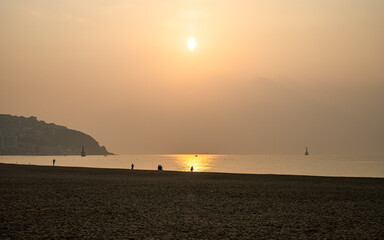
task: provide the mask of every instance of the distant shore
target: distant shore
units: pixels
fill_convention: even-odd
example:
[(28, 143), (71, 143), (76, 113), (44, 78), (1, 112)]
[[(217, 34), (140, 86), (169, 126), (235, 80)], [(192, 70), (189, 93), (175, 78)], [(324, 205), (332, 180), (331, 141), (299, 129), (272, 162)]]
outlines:
[[(0, 152), (0, 156), (81, 156), (81, 154), (1, 154)], [(89, 156), (104, 156), (113, 155), (117, 155), (119, 154), (109, 153), (107, 154), (86, 154)]]
[(224, 239), (296, 238), (307, 239), (332, 238), (375, 239), (384, 237), (384, 219), (381, 214), (384, 210), (384, 178), (321, 177), (301, 176), (214, 173), (195, 173), (164, 171), (112, 169), (40, 166), (26, 165), (0, 164), (0, 239), (61, 238), (170, 239)]

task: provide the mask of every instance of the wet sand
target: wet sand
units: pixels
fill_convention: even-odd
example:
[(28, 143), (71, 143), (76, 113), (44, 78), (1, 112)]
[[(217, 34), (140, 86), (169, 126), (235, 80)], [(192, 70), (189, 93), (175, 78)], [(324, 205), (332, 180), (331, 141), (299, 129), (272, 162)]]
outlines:
[(153, 171), (32, 166), (0, 164), (0, 239), (61, 239), (65, 238), (114, 239), (247, 239), (286, 238), (317, 239), (321, 238), (372, 239), (384, 239), (384, 178), (350, 178), (295, 176), (206, 173), (163, 172)]

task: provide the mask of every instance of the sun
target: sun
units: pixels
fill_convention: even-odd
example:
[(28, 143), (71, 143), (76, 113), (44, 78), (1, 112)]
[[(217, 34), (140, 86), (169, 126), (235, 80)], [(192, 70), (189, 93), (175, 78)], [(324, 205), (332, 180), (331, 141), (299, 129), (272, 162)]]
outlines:
[(197, 44), (195, 39), (193, 38), (189, 38), (187, 44), (188, 47), (190, 51), (193, 51), (195, 48)]

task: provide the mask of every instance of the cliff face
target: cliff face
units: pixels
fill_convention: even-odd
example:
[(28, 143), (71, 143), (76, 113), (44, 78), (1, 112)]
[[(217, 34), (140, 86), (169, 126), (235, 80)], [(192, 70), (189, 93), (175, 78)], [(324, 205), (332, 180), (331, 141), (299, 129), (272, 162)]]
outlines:
[(104, 146), (100, 146), (98, 142), (90, 136), (79, 131), (69, 129), (63, 126), (56, 125), (51, 123), (49, 124), (43, 121), (39, 121), (36, 117), (21, 117), (3, 114), (0, 114), (0, 154), (5, 155), (80, 155), (82, 147), (83, 145), (87, 155), (108, 155), (113, 154), (108, 152)]

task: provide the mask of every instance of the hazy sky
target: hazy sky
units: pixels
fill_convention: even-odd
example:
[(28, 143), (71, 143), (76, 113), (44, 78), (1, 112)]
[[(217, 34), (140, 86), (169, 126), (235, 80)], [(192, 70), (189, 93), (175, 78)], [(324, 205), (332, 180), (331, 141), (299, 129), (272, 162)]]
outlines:
[[(0, 113), (27, 116), (36, 116), (40, 119), (83, 131), (91, 135), (109, 150), (116, 153), (302, 153), (308, 144), (312, 153), (326, 154), (337, 153), (384, 153), (384, 0), (378, 0), (275, 0), (230, 1), (216, 0), (161, 1), (155, 0), (120, 1), (106, 0), (43, 1), (1, 0), (0, 5)], [(198, 43), (192, 52), (186, 45), (191, 37)]]

